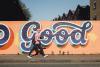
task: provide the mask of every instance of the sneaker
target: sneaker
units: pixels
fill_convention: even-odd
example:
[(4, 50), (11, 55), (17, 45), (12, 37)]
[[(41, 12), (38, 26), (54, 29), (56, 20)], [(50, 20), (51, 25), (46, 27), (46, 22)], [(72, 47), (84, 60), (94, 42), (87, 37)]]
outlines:
[(26, 56), (30, 59), (33, 57), (30, 56)]
[(44, 58), (48, 57), (48, 55), (44, 55)]

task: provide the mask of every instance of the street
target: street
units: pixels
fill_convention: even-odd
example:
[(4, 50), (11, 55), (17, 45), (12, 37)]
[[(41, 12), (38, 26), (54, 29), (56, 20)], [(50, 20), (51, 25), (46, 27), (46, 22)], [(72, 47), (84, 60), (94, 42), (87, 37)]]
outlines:
[(100, 67), (100, 62), (96, 62), (92, 63), (4, 63), (0, 64), (0, 67)]
[(100, 55), (49, 55), (48, 57), (44, 58), (40, 56), (36, 56), (32, 57), (32, 59), (27, 58), (27, 55), (0, 55), (0, 67), (35, 67), (33, 66), (38, 67), (100, 67)]

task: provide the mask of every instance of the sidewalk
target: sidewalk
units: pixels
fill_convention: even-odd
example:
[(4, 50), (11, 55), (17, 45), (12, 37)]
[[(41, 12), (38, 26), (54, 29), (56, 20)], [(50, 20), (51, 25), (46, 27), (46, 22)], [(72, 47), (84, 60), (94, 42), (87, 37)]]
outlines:
[(100, 55), (49, 55), (48, 57), (44, 58), (41, 56), (36, 56), (32, 57), (32, 59), (27, 58), (27, 55), (0, 55), (0, 63), (38, 63), (36, 62), (43, 63), (64, 63), (68, 62), (66, 63), (77, 62), (100, 62)]

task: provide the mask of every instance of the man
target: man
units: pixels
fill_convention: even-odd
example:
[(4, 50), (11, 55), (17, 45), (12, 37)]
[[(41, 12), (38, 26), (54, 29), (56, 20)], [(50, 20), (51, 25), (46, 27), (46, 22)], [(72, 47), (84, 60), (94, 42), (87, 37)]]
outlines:
[(32, 40), (32, 44), (34, 45), (29, 53), (29, 56), (26, 57), (31, 58), (32, 58), (32, 55), (31, 54), (34, 49), (36, 52), (35, 56), (36, 54), (37, 56), (39, 52), (43, 57), (47, 57), (49, 55), (45, 55), (40, 41), (41, 40), (40, 36), (39, 32), (40, 34), (40, 29), (37, 29), (37, 30), (34, 36), (36, 37)]

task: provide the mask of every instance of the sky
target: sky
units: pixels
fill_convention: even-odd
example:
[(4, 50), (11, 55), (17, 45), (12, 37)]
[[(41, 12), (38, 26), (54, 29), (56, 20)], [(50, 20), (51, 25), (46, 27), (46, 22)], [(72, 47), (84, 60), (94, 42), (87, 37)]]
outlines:
[(58, 15), (63, 15), (61, 14), (66, 13), (67, 14), (70, 9), (73, 10), (75, 10), (78, 4), (83, 6), (88, 5), (90, 4), (89, 0), (21, 0), (26, 6), (29, 10), (31, 14), (31, 16), (32, 16), (30, 20), (35, 21), (47, 20), (51, 20), (55, 18), (56, 17), (58, 17)]

